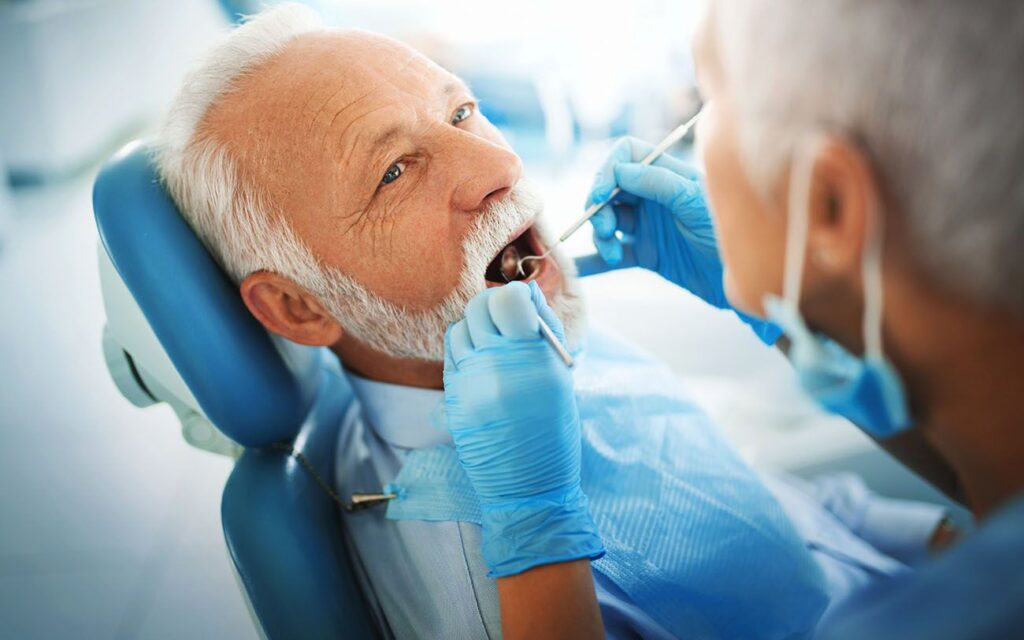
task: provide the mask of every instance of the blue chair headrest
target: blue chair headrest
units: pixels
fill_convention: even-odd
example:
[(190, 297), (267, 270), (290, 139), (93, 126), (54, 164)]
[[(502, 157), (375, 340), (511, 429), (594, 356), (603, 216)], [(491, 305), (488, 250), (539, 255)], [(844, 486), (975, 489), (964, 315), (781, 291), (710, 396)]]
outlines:
[(244, 446), (259, 446), (293, 438), (312, 407), (324, 363), (319, 357), (290, 359), (246, 309), (234, 284), (227, 278), (181, 216), (154, 173), (147, 147), (139, 142), (124, 147), (101, 170), (94, 185), (93, 204), (99, 235), (108, 255), (170, 359), (209, 420), (228, 437)]

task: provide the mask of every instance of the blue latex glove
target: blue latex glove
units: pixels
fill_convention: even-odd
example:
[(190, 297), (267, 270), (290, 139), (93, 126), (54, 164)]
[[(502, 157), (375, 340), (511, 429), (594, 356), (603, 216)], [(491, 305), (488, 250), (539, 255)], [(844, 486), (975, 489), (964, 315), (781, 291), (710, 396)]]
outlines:
[[(654, 271), (720, 309), (733, 309), (724, 292), (723, 269), (713, 223), (706, 204), (699, 174), (677, 158), (664, 154), (647, 167), (638, 162), (654, 148), (646, 142), (626, 137), (616, 144), (596, 176), (586, 206), (605, 200), (616, 186), (622, 191), (610, 204), (601, 208), (591, 221), (594, 231), (594, 243), (602, 260), (610, 269), (638, 266)], [(782, 333), (777, 327), (760, 319), (738, 312), (740, 318), (753, 328), (758, 337), (768, 344), (773, 344)]]
[(675, 284), (684, 287), (717, 308), (729, 308), (722, 286), (722, 265), (714, 229), (697, 172), (676, 158), (665, 153), (649, 167), (638, 163), (654, 147), (635, 138), (624, 138), (615, 145), (596, 176), (586, 206), (605, 200), (617, 185), (622, 191), (612, 203), (602, 208), (591, 220), (594, 231), (594, 241), (599, 254), (610, 267), (640, 266), (658, 273)]
[(564, 343), (564, 332), (561, 322), (548, 306), (538, 285), (513, 282), (506, 286), (486, 290), (468, 304), (465, 319), (451, 326), (446, 334), (444, 378), (446, 426), (452, 434), (459, 459), (479, 497), (483, 519), (483, 556), (492, 576), (512, 576), (537, 565), (602, 556), (605, 552), (580, 486), (580, 428), (571, 373), (538, 331), (538, 313)]

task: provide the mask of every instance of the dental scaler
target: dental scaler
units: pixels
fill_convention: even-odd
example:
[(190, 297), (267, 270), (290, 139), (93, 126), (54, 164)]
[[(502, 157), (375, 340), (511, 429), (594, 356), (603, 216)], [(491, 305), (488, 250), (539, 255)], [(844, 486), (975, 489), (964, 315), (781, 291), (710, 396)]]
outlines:
[[(582, 216), (569, 227), (541, 256), (526, 256), (520, 259), (516, 265), (517, 273), (525, 277), (525, 272), (523, 266), (527, 261), (544, 259), (549, 256), (553, 249), (570, 237), (595, 215), (603, 207), (616, 198), (622, 190), (616, 186), (607, 198), (588, 207)], [(698, 120), (702, 113), (698, 112), (686, 122), (675, 129), (670, 133), (649, 153), (640, 161), (640, 165), (649, 165), (655, 161), (688, 133)], [(503, 270), (506, 263), (503, 256)]]
[[(566, 366), (571, 369), (574, 365), (574, 359), (558, 339), (551, 327), (538, 315), (539, 329), (540, 333), (556, 352)], [(515, 247), (510, 245), (501, 256), (500, 268), (502, 275), (507, 282), (511, 282), (515, 277), (521, 262), (518, 251)]]

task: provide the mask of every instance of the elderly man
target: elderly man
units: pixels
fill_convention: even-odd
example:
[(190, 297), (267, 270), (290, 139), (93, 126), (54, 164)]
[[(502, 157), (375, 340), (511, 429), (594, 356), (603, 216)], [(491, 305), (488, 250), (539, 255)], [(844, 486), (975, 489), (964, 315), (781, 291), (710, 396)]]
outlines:
[[(397, 637), (481, 637), (501, 634), (496, 587), (481, 557), (480, 515), (451, 506), (466, 488), (457, 478), (430, 477), (429, 465), (452, 448), (449, 434), (431, 424), (440, 406), (445, 332), (480, 291), (505, 284), (502, 257), (542, 253), (547, 243), (538, 199), (523, 180), (521, 163), (494, 127), (478, 112), (471, 92), (460, 80), (399, 42), (365, 32), (323, 29), (309, 10), (287, 6), (268, 11), (235, 31), (190, 75), (169, 114), (156, 155), (160, 174), (186, 218), (238, 287), (246, 306), (268, 330), (298, 343), (330, 347), (344, 365), (358, 397), (338, 442), (337, 482), (341, 492), (376, 491), (394, 481), (399, 498), (388, 508), (344, 515), (344, 523), (365, 591), (382, 630)], [(823, 500), (778, 479), (768, 479), (769, 491), (686, 398), (678, 393), (667, 369), (607, 336), (586, 333), (571, 261), (557, 252), (512, 278), (530, 282), (529, 295), (546, 298), (556, 313), (549, 320), (582, 358), (576, 386), (586, 425), (583, 456), (584, 485), (601, 528), (620, 531), (619, 544), (595, 564), (594, 585), (609, 636), (667, 638), (698, 630), (707, 636), (787, 636), (811, 630), (825, 608), (859, 585), (907, 569), (875, 548), (887, 545), (869, 521), (890, 506), (848, 482)], [(696, 540), (669, 545), (649, 527), (651, 497), (666, 510), (657, 518), (664, 527), (694, 527)], [(905, 521), (913, 541), (923, 548), (942, 512), (924, 507)], [(688, 590), (691, 599), (684, 617), (667, 615), (657, 590)], [(672, 473), (656, 465), (665, 448), (684, 450), (693, 458), (689, 468)], [(631, 420), (633, 429), (609, 424), (608, 415)]]

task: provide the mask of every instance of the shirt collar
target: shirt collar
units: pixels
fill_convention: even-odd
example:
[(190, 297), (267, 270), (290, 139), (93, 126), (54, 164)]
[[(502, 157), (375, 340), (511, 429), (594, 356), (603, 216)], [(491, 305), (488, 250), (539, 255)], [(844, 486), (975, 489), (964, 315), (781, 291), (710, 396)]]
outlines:
[(441, 411), (444, 391), (392, 384), (370, 380), (357, 375), (350, 371), (345, 372), (361, 405), (364, 422), (382, 439), (393, 446), (409, 449), (423, 448), (452, 443), (451, 435), (442, 428), (435, 426), (431, 418), (435, 411)]

